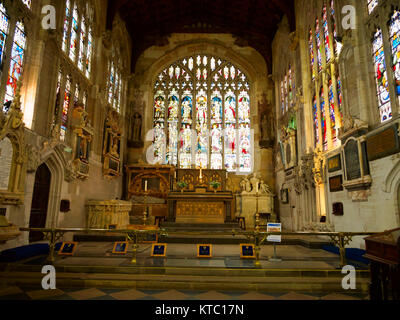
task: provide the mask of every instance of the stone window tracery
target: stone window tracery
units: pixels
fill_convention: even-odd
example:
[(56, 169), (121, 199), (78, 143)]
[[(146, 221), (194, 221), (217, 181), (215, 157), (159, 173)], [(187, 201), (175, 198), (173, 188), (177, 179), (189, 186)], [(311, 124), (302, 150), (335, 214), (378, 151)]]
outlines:
[(167, 67), (157, 76), (154, 87), (154, 138), (153, 145), (155, 162), (177, 166), (181, 168), (225, 169), (230, 172), (252, 172), (250, 101), (250, 86), (247, 76), (231, 62), (210, 55), (193, 55), (179, 60)]

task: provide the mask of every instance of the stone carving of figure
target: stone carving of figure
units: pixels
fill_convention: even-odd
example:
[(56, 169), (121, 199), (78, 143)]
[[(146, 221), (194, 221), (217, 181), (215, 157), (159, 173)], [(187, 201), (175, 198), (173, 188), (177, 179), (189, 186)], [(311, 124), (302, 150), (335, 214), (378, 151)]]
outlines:
[(260, 185), (260, 190), (262, 194), (272, 194), (271, 188), (270, 188), (262, 179)]
[(247, 177), (243, 179), (240, 184), (241, 191), (244, 192), (250, 193), (252, 189), (250, 180)]
[(259, 192), (259, 188), (260, 180), (258, 177), (257, 173), (254, 173), (253, 177), (250, 180), (251, 185), (252, 187), (252, 191), (253, 193), (257, 193)]
[(268, 140), (268, 131), (269, 133), (268, 126), (268, 119), (267, 114), (264, 114), (263, 119), (262, 117), (261, 128), (261, 140), (264, 141)]
[(136, 113), (135, 112), (133, 123), (133, 141), (140, 141), (141, 139), (141, 130), (142, 122), (140, 114)]

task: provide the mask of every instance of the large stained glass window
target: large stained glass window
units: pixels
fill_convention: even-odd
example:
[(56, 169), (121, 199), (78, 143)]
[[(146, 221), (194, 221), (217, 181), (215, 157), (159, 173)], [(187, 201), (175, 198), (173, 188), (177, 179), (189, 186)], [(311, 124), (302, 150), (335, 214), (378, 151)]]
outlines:
[(400, 11), (395, 10), (393, 15), (390, 21), (389, 26), (390, 40), (392, 51), (392, 56), (393, 62), (392, 60), (393, 69), (395, 80), (395, 88), (397, 96), (399, 100), (400, 105)]
[(317, 146), (318, 145), (320, 140), (319, 129), (318, 110), (317, 100), (317, 96), (315, 95), (314, 94), (313, 103), (313, 120), (314, 128), (315, 142), (315, 146)]
[(337, 29), (336, 22), (335, 11), (334, 0), (331, 0), (331, 26), (333, 34), (333, 38), (334, 52), (337, 57), (340, 52), (341, 48), (342, 45), (337, 41)]
[(63, 141), (65, 141), (67, 129), (68, 129), (68, 116), (71, 103), (71, 86), (72, 86), (70, 77), (68, 76), (66, 81), (64, 95), (64, 100), (61, 119), (60, 138)]
[(2, 65), (5, 53), (4, 53), (6, 46), (6, 42), (9, 32), (9, 18), (5, 9), (2, 3), (0, 3), (0, 65)]
[(378, 0), (367, 0), (368, 2), (368, 11), (370, 15), (378, 5)]
[(314, 48), (313, 33), (311, 29), (310, 28), (309, 35), (309, 44), (310, 60), (310, 64), (311, 70), (312, 80), (314, 80), (316, 75), (315, 68), (315, 61)]
[(76, 0), (66, 0), (66, 5), (64, 21), (62, 49), (84, 74), (88, 78), (90, 78), (92, 66), (91, 68), (93, 49), (93, 43), (92, 24), (93, 18), (91, 12), (91, 7), (87, 3), (85, 7), (78, 7), (79, 2)]
[(373, 49), (375, 69), (375, 76), (376, 80), (378, 101), (378, 105), (380, 112), (380, 117), (382, 123), (392, 118), (392, 113), (390, 97), (389, 90), (389, 84), (387, 74), (386, 64), (384, 50), (382, 32), (379, 28), (374, 35), (373, 44)]
[(328, 85), (329, 107), (330, 118), (331, 130), (331, 135), (334, 145), (336, 145), (337, 139), (337, 130), (336, 126), (337, 126), (335, 113), (336, 109), (335, 103), (334, 92), (333, 84), (331, 79), (329, 79)]
[(331, 59), (331, 52), (329, 35), (328, 16), (327, 10), (327, 6), (325, 5), (324, 4), (322, 15), (323, 28), (324, 36), (325, 54), (326, 58), (326, 62), (329, 62)]
[(179, 60), (162, 71), (156, 79), (154, 101), (154, 158), (158, 163), (175, 165), (181, 168), (226, 169), (231, 172), (237, 171), (246, 173), (252, 171), (250, 100), (250, 86), (246, 75), (232, 64), (216, 57), (205, 55), (197, 55)]
[(123, 91), (122, 84), (122, 78), (121, 74), (116, 67), (115, 63), (112, 60), (109, 65), (109, 69), (108, 90), (108, 102), (110, 106), (118, 112), (120, 112), (121, 105), (122, 89)]
[(325, 152), (328, 148), (327, 129), (327, 125), (325, 107), (325, 102), (324, 91), (323, 87), (321, 87), (320, 92), (320, 111), (321, 123), (322, 141), (323, 145), (323, 149)]
[(68, 47), (69, 33), (69, 29), (71, 14), (71, 4), (70, 0), (67, 0), (66, 3), (65, 16), (64, 20), (63, 33), (63, 40), (62, 47), (63, 51), (67, 52)]
[(7, 83), (6, 87), (5, 102), (12, 101), (16, 93), (17, 83), (22, 75), (22, 71), (24, 58), (26, 43), (26, 36), (24, 31), (24, 27), (23, 23), (19, 21), (16, 25), (14, 36), (14, 42), (12, 48), (11, 57), (11, 61)]
[(315, 29), (316, 45), (317, 54), (318, 66), (318, 71), (321, 72), (322, 70), (322, 60), (321, 43), (320, 32), (319, 19), (316, 19)]
[(79, 35), (79, 16), (78, 9), (76, 4), (75, 2), (74, 6), (72, 18), (71, 34), (70, 39), (70, 49), (69, 56), (71, 60), (75, 62), (76, 59), (77, 49), (79, 45), (78, 39)]

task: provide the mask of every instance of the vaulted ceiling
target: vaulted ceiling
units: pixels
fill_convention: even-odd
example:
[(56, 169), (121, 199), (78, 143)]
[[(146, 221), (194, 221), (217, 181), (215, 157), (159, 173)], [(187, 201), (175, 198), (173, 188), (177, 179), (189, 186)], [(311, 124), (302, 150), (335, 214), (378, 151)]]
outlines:
[(165, 44), (166, 37), (172, 33), (231, 33), (237, 38), (237, 44), (244, 46), (248, 45), (255, 48), (265, 59), (271, 71), (272, 62), (272, 50), (271, 45), (279, 24), (284, 14), (288, 17), (291, 30), (295, 29), (294, 0), (108, 0), (107, 26), (110, 30), (117, 11), (125, 22), (133, 42), (132, 67), (134, 69), (138, 58), (146, 49), (152, 46)]

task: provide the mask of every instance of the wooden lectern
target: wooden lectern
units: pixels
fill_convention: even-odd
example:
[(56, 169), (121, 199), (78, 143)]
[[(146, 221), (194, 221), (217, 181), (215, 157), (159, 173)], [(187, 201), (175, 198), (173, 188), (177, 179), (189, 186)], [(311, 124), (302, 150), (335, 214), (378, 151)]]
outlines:
[(366, 246), (366, 254), (364, 257), (372, 261), (370, 267), (371, 273), (370, 296), (370, 300), (400, 300), (400, 228), (365, 238)]

